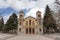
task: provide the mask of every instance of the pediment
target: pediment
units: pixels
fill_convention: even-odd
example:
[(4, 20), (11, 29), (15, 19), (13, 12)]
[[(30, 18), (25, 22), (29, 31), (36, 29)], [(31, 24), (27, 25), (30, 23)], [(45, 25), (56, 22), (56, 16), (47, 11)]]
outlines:
[(28, 18), (32, 19), (36, 19), (35, 20), (37, 19), (31, 16), (29, 16), (24, 19), (30, 19)]

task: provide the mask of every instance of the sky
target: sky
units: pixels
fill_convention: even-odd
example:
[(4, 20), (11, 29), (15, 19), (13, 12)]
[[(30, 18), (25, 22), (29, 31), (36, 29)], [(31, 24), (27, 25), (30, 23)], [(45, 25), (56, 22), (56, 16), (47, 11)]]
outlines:
[[(36, 14), (36, 13), (38, 10), (42, 12), (41, 16), (42, 15), (44, 15), (44, 12), (46, 5), (50, 5), (52, 9), (51, 3), (52, 4), (56, 1), (54, 0), (0, 0), (0, 15), (2, 15), (4, 19), (5, 24), (6, 22), (10, 16), (11, 15), (13, 14), (11, 13), (16, 13), (18, 15), (20, 14), (18, 12), (22, 10), (25, 12), (25, 16), (29, 16), (32, 15), (30, 16), (37, 17), (35, 16)], [(53, 8), (55, 9), (54, 6)], [(43, 16), (42, 17), (43, 19)]]

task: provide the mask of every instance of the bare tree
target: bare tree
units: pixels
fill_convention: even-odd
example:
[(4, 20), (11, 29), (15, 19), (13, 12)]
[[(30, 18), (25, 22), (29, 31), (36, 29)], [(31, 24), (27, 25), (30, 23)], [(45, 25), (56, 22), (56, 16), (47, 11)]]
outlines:
[(56, 2), (59, 6), (60, 5), (60, 1), (59, 0), (55, 0), (55, 4)]

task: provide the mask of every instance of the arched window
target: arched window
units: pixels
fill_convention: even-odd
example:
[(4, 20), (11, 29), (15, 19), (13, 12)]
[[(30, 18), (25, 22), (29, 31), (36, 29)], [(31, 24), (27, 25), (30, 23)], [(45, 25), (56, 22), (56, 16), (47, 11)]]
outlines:
[(26, 21), (26, 25), (28, 25), (28, 21)]
[(42, 15), (38, 15), (39, 19), (41, 16)]
[(39, 30), (41, 33), (41, 28)]
[(22, 18), (22, 15), (20, 15), (20, 18)]
[(21, 28), (19, 28), (19, 32), (21, 32)]
[(20, 25), (22, 25), (22, 22), (20, 22)]
[(29, 20), (29, 25), (31, 25), (31, 20)]
[(33, 20), (33, 25), (35, 25), (34, 21)]

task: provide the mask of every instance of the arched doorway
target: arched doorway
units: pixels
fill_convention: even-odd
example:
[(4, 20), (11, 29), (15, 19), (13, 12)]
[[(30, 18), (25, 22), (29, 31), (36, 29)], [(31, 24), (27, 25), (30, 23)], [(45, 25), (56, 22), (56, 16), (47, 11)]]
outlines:
[(29, 29), (29, 33), (30, 35), (32, 31), (30, 27)]
[(35, 34), (35, 30), (36, 29), (32, 28), (32, 33)]
[(33, 28), (26, 28), (26, 34), (35, 34), (35, 29)]
[(28, 34), (28, 28), (26, 28), (26, 34)]

